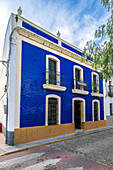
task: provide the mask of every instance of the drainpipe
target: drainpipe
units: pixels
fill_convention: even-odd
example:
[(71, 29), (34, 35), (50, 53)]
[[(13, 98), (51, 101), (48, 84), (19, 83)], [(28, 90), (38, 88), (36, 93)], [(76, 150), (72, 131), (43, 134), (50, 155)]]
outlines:
[(6, 107), (7, 105), (6, 114), (6, 135), (5, 142), (7, 145), (7, 129), (8, 115), (8, 87), (9, 73), (9, 60), (7, 63), (7, 98), (6, 99), (7, 103)]
[(10, 44), (9, 51), (8, 60), (4, 62), (8, 63), (7, 64), (7, 95), (6, 99), (7, 103), (6, 114), (6, 135), (5, 142), (7, 145), (8, 141), (7, 129), (8, 125), (8, 91), (9, 77), (9, 66), (10, 58), (11, 50), (11, 46), (12, 42), (11, 44), (12, 38), (12, 36), (15, 30), (16, 30), (20, 27), (15, 27), (11, 33), (9, 38)]

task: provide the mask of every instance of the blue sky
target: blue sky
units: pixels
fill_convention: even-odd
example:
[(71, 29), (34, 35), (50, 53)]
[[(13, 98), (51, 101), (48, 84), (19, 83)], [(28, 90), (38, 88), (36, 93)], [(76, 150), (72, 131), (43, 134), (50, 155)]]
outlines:
[(11, 13), (11, 12), (16, 13), (17, 13), (17, 9), (21, 6), (23, 12), (22, 15), (25, 18), (31, 21), (45, 29), (50, 32), (56, 35), (58, 31), (59, 30), (61, 34), (61, 38), (78, 47), (81, 49), (83, 49), (85, 45), (88, 40), (93, 40), (94, 31), (102, 24), (106, 23), (107, 19), (109, 15), (108, 11), (100, 4), (101, 0), (0, 0), (0, 59), (2, 55), (2, 54), (4, 38), (7, 25), (9, 17)]

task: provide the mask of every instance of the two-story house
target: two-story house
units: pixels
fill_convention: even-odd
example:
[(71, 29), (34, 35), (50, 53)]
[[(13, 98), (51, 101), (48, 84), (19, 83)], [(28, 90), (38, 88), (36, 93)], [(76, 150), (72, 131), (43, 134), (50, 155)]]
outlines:
[(7, 140), (7, 144), (19, 144), (41, 139), (48, 138), (75, 132), (75, 129), (79, 129), (88, 130), (106, 126), (106, 119), (104, 106), (105, 102), (104, 85), (102, 78), (99, 71), (95, 72), (92, 69), (92, 61), (89, 60), (81, 62), (82, 51), (76, 47), (61, 39), (59, 33), (56, 36), (47, 31), (24, 18), (20, 15), (11, 14), (7, 28), (5, 39), (3, 54), (3, 60), (8, 61), (5, 65), (3, 63), (2, 65), (0, 81), (1, 85), (1, 96), (3, 96), (0, 101), (0, 120), (2, 123), (2, 130)]

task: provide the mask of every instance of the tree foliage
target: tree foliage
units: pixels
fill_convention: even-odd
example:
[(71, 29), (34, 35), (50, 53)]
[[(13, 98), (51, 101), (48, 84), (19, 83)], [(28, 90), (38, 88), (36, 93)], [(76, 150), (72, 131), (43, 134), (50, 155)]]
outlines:
[[(96, 69), (101, 68), (101, 72), (103, 77), (106, 81), (112, 77), (113, 75), (113, 0), (101, 0), (101, 4), (106, 8), (107, 8), (110, 13), (110, 17), (108, 18), (107, 23), (100, 26), (95, 32), (94, 37), (95, 41), (88, 41), (84, 49), (83, 55), (85, 55), (86, 60), (87, 58), (87, 56), (94, 60), (93, 61), (92, 65), (95, 70), (98, 70)], [(104, 42), (102, 45), (98, 44), (97, 45), (97, 40), (100, 39), (101, 37)], [(105, 40), (106, 39), (108, 40)]]

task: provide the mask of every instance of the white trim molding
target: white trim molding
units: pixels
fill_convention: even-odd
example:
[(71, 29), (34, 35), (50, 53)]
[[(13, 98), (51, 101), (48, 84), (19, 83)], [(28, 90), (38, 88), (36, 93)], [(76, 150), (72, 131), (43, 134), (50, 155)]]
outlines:
[(53, 94), (49, 94), (51, 95), (46, 95), (46, 105), (45, 110), (46, 108), (45, 113), (45, 125), (48, 126), (48, 99), (50, 98), (54, 98), (58, 99), (58, 124), (61, 124), (61, 97), (57, 95)]
[(96, 100), (92, 100), (92, 117), (93, 119), (92, 120), (94, 121), (94, 102), (98, 102), (98, 120), (100, 120), (100, 101), (95, 99)]
[(45, 89), (59, 91), (65, 91), (67, 88), (63, 86), (59, 86), (51, 84), (43, 84), (43, 88)]
[(95, 92), (91, 93), (91, 96), (100, 97), (104, 97), (104, 95), (99, 93), (93, 93)]
[(85, 61), (85, 60), (84, 58), (84, 62), (81, 63), (81, 56), (80, 56), (77, 54), (65, 48), (61, 47), (58, 45), (50, 41), (45, 38), (44, 38), (37, 34), (24, 28), (18, 28), (18, 34), (22, 36), (24, 40), (30, 43), (32, 40), (32, 44), (36, 44), (36, 46), (41, 47), (43, 49), (45, 49), (51, 52), (55, 51), (53, 52), (56, 54), (62, 56), (62, 57), (75, 62), (84, 66), (88, 68), (92, 68), (92, 62), (88, 60), (89, 61)]
[(74, 121), (74, 101), (81, 101), (82, 105), (81, 103), (81, 122), (85, 122), (85, 99), (81, 98), (78, 98), (76, 97), (72, 99), (72, 123), (76, 123)]
[(84, 90), (78, 89), (72, 89), (72, 93), (78, 94), (87, 95), (89, 94), (89, 92)]

